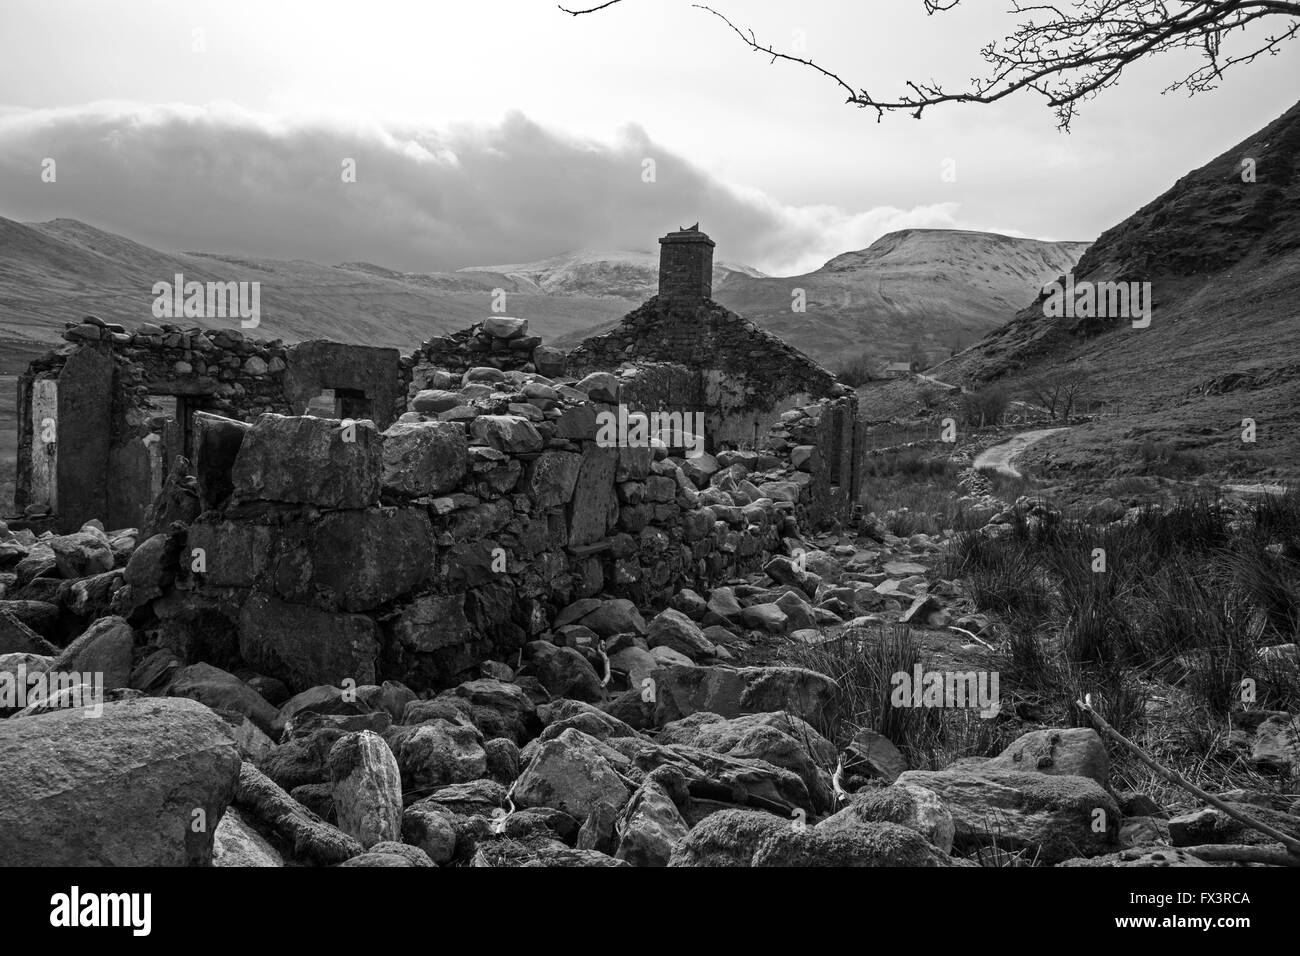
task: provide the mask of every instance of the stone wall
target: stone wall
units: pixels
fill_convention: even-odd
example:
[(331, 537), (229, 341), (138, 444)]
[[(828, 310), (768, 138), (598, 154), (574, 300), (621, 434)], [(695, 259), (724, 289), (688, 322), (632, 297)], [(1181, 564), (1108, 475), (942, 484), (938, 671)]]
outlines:
[(797, 473), (802, 489), (797, 516), (802, 527), (816, 528), (830, 521), (846, 522), (860, 496), (860, 450), (862, 446), (862, 426), (858, 420), (856, 400), (851, 396), (841, 396), (783, 412), (766, 436), (765, 447), (782, 460), (788, 460)]
[(459, 376), (473, 367), (491, 367), (504, 371), (537, 371), (546, 376), (562, 375), (564, 371), (564, 355), (559, 350), (541, 346), (541, 336), (529, 335), (527, 320), (501, 316), (491, 318), (455, 333), (429, 338), (404, 362), (410, 369), (408, 381), (412, 397), (416, 391), (436, 386), (431, 384), (437, 371), (446, 371)]
[[(556, 613), (576, 599), (600, 594), (627, 597), (639, 606), (663, 606), (680, 587), (703, 588), (758, 569), (797, 532), (795, 515), (810, 510), (811, 485), (786, 454), (742, 452), (683, 459), (663, 448), (602, 447), (596, 442), (598, 412), (610, 410), (655, 376), (629, 376), (627, 397), (614, 375), (599, 374), (573, 388), (531, 373), (481, 368), (466, 371), (456, 406), (432, 413), (408, 412), (383, 433), (366, 422), (354, 423), (266, 414), (251, 426), (223, 423), (240, 447), (224, 466), (196, 460), (199, 487), (231, 487), (228, 500), (206, 501), (181, 547), (180, 575), (155, 599), (125, 595), (133, 614), (154, 617), (164, 644), (183, 659), (201, 658), (231, 669), (245, 665), (278, 677), (297, 690), (354, 676), (360, 684), (395, 676), (417, 688), (450, 683), (487, 657), (506, 658), (550, 629)], [(201, 571), (185, 571), (201, 553)], [(665, 382), (679, 371), (658, 369)]]
[[(64, 331), (68, 343), (33, 363), (19, 381), (19, 438), (16, 503), (20, 510), (32, 505), (32, 455), (50, 453), (34, 428), (29, 410), (35, 382), (50, 378), (58, 384), (56, 528), (71, 531), (95, 517), (115, 527), (139, 525), (160, 484), (165, 463), (189, 451), (191, 414), (200, 410), (248, 421), (263, 413), (302, 414), (312, 399), (329, 388), (348, 392), (355, 416), (371, 418), (383, 428), (405, 409), (406, 375), (397, 350), (312, 341), (286, 347), (281, 341), (248, 339), (239, 329), (202, 330), (144, 323), (134, 331), (90, 317)], [(175, 408), (164, 408), (162, 397), (175, 399)]]
[(624, 363), (677, 362), (696, 370), (701, 380), (688, 391), (707, 410), (709, 427), (705, 436), (709, 449), (756, 447), (771, 420), (784, 411), (824, 397), (839, 397), (850, 392), (831, 373), (793, 347), (709, 299), (694, 307), (671, 305), (656, 297), (627, 315), (616, 329), (585, 340), (568, 354), (567, 365), (570, 374), (617, 367)]

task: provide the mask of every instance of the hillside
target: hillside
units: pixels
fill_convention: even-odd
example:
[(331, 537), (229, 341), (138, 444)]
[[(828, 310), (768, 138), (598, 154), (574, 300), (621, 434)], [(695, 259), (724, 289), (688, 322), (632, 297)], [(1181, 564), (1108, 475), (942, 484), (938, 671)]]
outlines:
[[(454, 272), (404, 273), (363, 261), (327, 266), (303, 260), (290, 261), (193, 252), (166, 253), (72, 219), (27, 224), (0, 218), (0, 337), (53, 344), (66, 323), (89, 313), (129, 326), (151, 320), (152, 285), (180, 273), (189, 281), (260, 281), (263, 318), (258, 334), (292, 341), (317, 337), (409, 348), (430, 335), (462, 328), (484, 317), (493, 289), (505, 289), (509, 314), (529, 317), (535, 333), (569, 346), (611, 325), (657, 291), (657, 251), (583, 251), (520, 264), (468, 267)], [(719, 260), (714, 271), (714, 298), (832, 366), (862, 352), (879, 361), (904, 357), (915, 343), (925, 347), (934, 361), (971, 342), (1076, 260), (1086, 244), (1042, 242), (967, 231), (908, 230), (884, 236), (867, 249), (838, 255), (819, 270), (803, 276), (772, 278), (750, 267)], [(805, 289), (807, 311), (791, 312), (792, 289)]]
[[(471, 267), (460, 270), (457, 275), (491, 274), (504, 277), (547, 294), (566, 295), (614, 296), (633, 300), (638, 304), (658, 293), (658, 251), (580, 251), (523, 264)], [(745, 265), (719, 262), (714, 267), (713, 280), (716, 288), (726, 285), (733, 275), (764, 279), (764, 273)]]
[[(1043, 284), (1073, 265), (1088, 244), (1079, 242), (1046, 242), (971, 231), (915, 229), (889, 233), (865, 249), (839, 255), (814, 272), (798, 276), (774, 278), (729, 271), (720, 279), (715, 275), (714, 299), (832, 367), (862, 353), (877, 361), (905, 359), (914, 343), (921, 346), (934, 362), (970, 344), (1034, 296)], [(795, 289), (804, 289), (806, 312), (791, 310)], [(562, 338), (561, 344), (573, 344), (581, 335)]]
[[(1019, 311), (1012, 320), (933, 372), (941, 380), (975, 385), (997, 381), (1016, 392), (1031, 378), (1077, 373), (1085, 378), (1084, 399), (1102, 405), (1097, 418), (1038, 444), (1025, 462), (1072, 471), (1130, 465), (1137, 457), (1177, 458), (1195, 472), (1199, 467), (1240, 475), (1295, 476), (1300, 458), (1300, 419), (1296, 403), (1300, 376), (1300, 174), (1300, 107), (1299, 103), (1268, 126), (1177, 181), (1168, 191), (1101, 236), (1077, 263), (1075, 281), (1151, 281), (1154, 305), (1149, 328), (1135, 330), (1128, 321), (1045, 317), (1041, 300)], [(1256, 443), (1241, 442), (1243, 418), (1259, 423)], [(1255, 182), (1243, 181), (1243, 160), (1254, 159)]]
[[(629, 303), (602, 297), (572, 296), (559, 299), (501, 276), (461, 273), (409, 276), (371, 265), (325, 266), (302, 260), (289, 261), (195, 253), (165, 253), (71, 219), (26, 224), (0, 218), (0, 337), (55, 343), (66, 323), (90, 313), (131, 327), (152, 319), (153, 284), (181, 273), (187, 281), (260, 281), (262, 320), (257, 335), (294, 341), (318, 337), (409, 349), (429, 335), (461, 329), (487, 315), (492, 288), (501, 287), (511, 294), (508, 305), (514, 314), (528, 316), (536, 333), (549, 337), (584, 328), (628, 312)], [(189, 324), (214, 325), (222, 320), (189, 319)]]

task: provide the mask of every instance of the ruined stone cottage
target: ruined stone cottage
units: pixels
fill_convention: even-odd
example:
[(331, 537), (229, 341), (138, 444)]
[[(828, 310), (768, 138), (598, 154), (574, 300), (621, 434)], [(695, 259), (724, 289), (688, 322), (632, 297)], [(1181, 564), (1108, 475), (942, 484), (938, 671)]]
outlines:
[[(320, 341), (287, 344), (249, 339), (238, 332), (145, 325), (132, 332), (92, 319), (67, 329), (68, 344), (34, 363), (20, 381), (18, 503), (34, 526), (69, 531), (96, 517), (109, 527), (144, 526), (152, 533), (111, 595), (113, 609), (157, 634), (160, 656), (269, 673), (296, 689), (353, 678), (360, 684), (397, 676), (416, 688), (447, 684), (489, 657), (504, 658), (555, 626), (555, 614), (578, 598), (606, 595), (660, 607), (681, 587), (702, 588), (756, 569), (809, 528), (846, 518), (857, 496), (858, 434), (854, 393), (809, 358), (711, 300), (712, 240), (694, 228), (661, 238), (660, 294), (565, 355), (528, 334), (526, 320), (495, 317), (461, 333), (429, 339), (412, 353)], [(656, 444), (629, 445), (600, 440), (601, 422), (630, 411), (679, 413), (702, 424), (702, 455)], [(192, 476), (167, 473), (179, 457)]]

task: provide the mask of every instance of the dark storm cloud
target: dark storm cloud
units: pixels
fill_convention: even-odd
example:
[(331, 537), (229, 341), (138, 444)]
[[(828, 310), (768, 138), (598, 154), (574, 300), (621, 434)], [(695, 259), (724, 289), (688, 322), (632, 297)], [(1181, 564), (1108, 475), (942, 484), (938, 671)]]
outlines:
[[(526, 261), (575, 249), (652, 248), (657, 235), (697, 220), (720, 244), (720, 257), (778, 271), (808, 268), (898, 227), (954, 225), (952, 205), (846, 213), (832, 207), (789, 207), (753, 190), (731, 187), (653, 142), (643, 130), (629, 124), (612, 143), (569, 138), (513, 112), (494, 126), (456, 126), (436, 131), (309, 121), (283, 122), (228, 106), (206, 107), (97, 104), (74, 108), (0, 114), (0, 215), (29, 220), (76, 218), (169, 251), (193, 250), (336, 262), (365, 260), (412, 272), (451, 269), (466, 265)], [(42, 181), (42, 161), (55, 160), (56, 181)], [(355, 160), (356, 183), (343, 182), (343, 161)], [(648, 160), (654, 163), (652, 182), (646, 182)]]

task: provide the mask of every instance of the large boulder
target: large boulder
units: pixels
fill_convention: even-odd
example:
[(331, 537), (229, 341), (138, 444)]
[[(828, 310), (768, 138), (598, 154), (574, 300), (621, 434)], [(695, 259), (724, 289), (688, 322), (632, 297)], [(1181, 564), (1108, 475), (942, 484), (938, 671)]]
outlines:
[(10, 612), (0, 609), (0, 655), (14, 653), (23, 653), (57, 657), (59, 649), (32, 630)]
[(1175, 868), (1194, 867), (1210, 867), (1214, 865), (1195, 857), (1183, 850), (1161, 845), (1130, 847), (1119, 852), (1090, 857), (1073, 858), (1060, 862), (1057, 866), (1072, 867)]
[[(665, 746), (630, 739), (627, 743), (634, 768), (648, 773), (671, 767), (685, 778), (687, 788), (692, 795), (734, 805), (761, 808), (784, 814), (793, 814), (801, 809), (806, 815), (818, 812), (821, 804), (810, 794), (808, 786), (797, 773), (756, 758), (714, 753), (690, 746), (677, 744)], [(612, 740), (613, 745), (621, 745), (624, 741)]]
[(524, 490), (533, 498), (537, 509), (544, 509), (567, 504), (572, 500), (582, 462), (582, 456), (573, 452), (554, 450), (548, 450), (539, 455), (529, 466)]
[(472, 640), (471, 626), (465, 613), (465, 594), (422, 595), (400, 610), (395, 617), (392, 626), (393, 633), (402, 646), (416, 653), (430, 653), (463, 646)]
[(1264, 770), (1279, 773), (1293, 772), (1300, 767), (1300, 718), (1287, 713), (1278, 713), (1270, 716), (1258, 725), (1252, 745), (1250, 759), (1258, 767)]
[(235, 498), (245, 501), (262, 500), (309, 504), (332, 509), (363, 508), (379, 502), (382, 468), (381, 437), (373, 422), (366, 420), (348, 422), (304, 416), (292, 417), (264, 412), (247, 432), (237, 455), (232, 472)]
[(61, 576), (68, 579), (74, 579), (111, 571), (115, 564), (115, 558), (108, 537), (103, 531), (88, 525), (78, 532), (49, 539), (48, 543), (54, 554), (56, 565)]
[(124, 570), (123, 580), (131, 589), (132, 605), (141, 606), (160, 596), (175, 577), (179, 566), (180, 544), (176, 537), (168, 533), (158, 533), (147, 538), (135, 548)]
[(616, 823), (618, 843), (616, 858), (638, 866), (667, 866), (673, 851), (689, 832), (688, 826), (667, 790), (652, 776), (644, 781), (625, 806)]
[[(1174, 847), (1192, 846), (1206, 844), (1263, 844), (1276, 842), (1273, 838), (1229, 815), (1217, 807), (1206, 805), (1172, 816), (1168, 822), (1170, 841)], [(1230, 806), (1244, 816), (1300, 840), (1300, 816), (1263, 806), (1229, 802)]]
[(1068, 728), (1033, 731), (1016, 739), (997, 756), (987, 761), (984, 766), (990, 769), (1023, 770), (1055, 775), (1071, 775), (1091, 778), (1103, 787), (1109, 787), (1109, 758), (1101, 737), (1092, 728)]
[(245, 716), (262, 731), (275, 737), (279, 736), (278, 710), (247, 684), (230, 673), (203, 662), (178, 669), (168, 691), (168, 695), (196, 700), (217, 711), (225, 711)]
[(363, 848), (357, 840), (324, 821), (297, 801), (249, 762), (240, 767), (235, 802), (239, 809), (271, 829), (291, 850), (295, 858), (323, 865), (338, 864), (363, 853)]
[(888, 822), (905, 826), (919, 833), (931, 844), (946, 854), (951, 851), (955, 834), (955, 824), (952, 814), (934, 792), (915, 785), (903, 784), (872, 790), (860, 791), (852, 796), (848, 806), (817, 824), (819, 829), (830, 830), (855, 827), (862, 823)]
[(694, 661), (713, 657), (716, 653), (716, 649), (712, 642), (707, 639), (697, 624), (681, 611), (670, 608), (661, 612), (650, 622), (647, 635), (647, 642), (650, 648), (665, 646), (677, 651)]
[(593, 443), (584, 448), (578, 476), (569, 510), (569, 545), (573, 547), (593, 543), (604, 538), (617, 519), (619, 507), (614, 482), (619, 449), (615, 447), (602, 447)]
[(328, 762), (333, 787), (332, 794), (339, 828), (355, 838), (367, 849), (380, 842), (401, 840), (402, 830), (402, 788), (399, 768), (392, 751), (382, 737), (370, 730), (347, 734), (338, 740), (329, 753)]
[(51, 667), (52, 671), (87, 675), (102, 674), (104, 691), (129, 686), (132, 669), (132, 652), (135, 636), (130, 625), (121, 617), (111, 616), (96, 620), (88, 629), (60, 653)]
[(428, 415), (436, 415), (450, 410), (466, 402), (466, 397), (455, 392), (444, 389), (426, 389), (418, 392), (411, 401), (411, 410), (418, 413)]
[(611, 670), (627, 674), (628, 686), (638, 689), (642, 687), (644, 682), (660, 665), (652, 653), (636, 645), (631, 645), (616, 652), (609, 656)]
[(585, 393), (594, 401), (609, 403), (616, 403), (619, 399), (620, 384), (617, 376), (608, 372), (599, 371), (590, 373), (575, 384), (577, 390)]
[(487, 760), (481, 732), (473, 725), (438, 718), (413, 726), (394, 727), (385, 736), (397, 759), (404, 790), (429, 792), (450, 784), (476, 780), (487, 774)]
[(367, 611), (417, 589), (431, 575), (435, 535), (427, 513), (419, 507), (380, 507), (327, 513), (307, 527), (305, 547), (291, 559), (282, 559), (275, 571), (279, 596), (291, 601), (347, 611)]
[(535, 704), (519, 685), (494, 678), (482, 678), (464, 682), (440, 694), (439, 699), (451, 698), (465, 703), (471, 720), (487, 738), (503, 737), (520, 744), (535, 732), (538, 721)]
[(33, 632), (49, 640), (59, 640), (61, 611), (58, 606), (43, 600), (25, 600), (0, 600), (0, 610), (10, 614)]
[(914, 785), (934, 792), (952, 812), (955, 827), (954, 844), (958, 849), (996, 846), (1004, 850), (1025, 850), (1043, 863), (1054, 863), (1071, 857), (1109, 852), (1117, 847), (1122, 814), (1113, 797), (1092, 778), (974, 766), (953, 766), (941, 771), (908, 771), (897, 777), (896, 786)]
[(441, 865), (450, 861), (455, 853), (457, 835), (452, 820), (452, 814), (422, 801), (404, 810), (402, 817), (402, 840), (423, 850), (435, 864)]
[(469, 463), (465, 430), (461, 424), (449, 422), (394, 423), (383, 434), (382, 469), (382, 487), (386, 492), (413, 497), (440, 495), (455, 489), (465, 475)]
[(349, 677), (359, 685), (375, 683), (375, 661), (379, 648), (374, 620), (361, 614), (339, 614), (285, 602), (261, 593), (255, 593), (244, 603), (239, 620), (239, 653), (251, 667), (282, 681), (295, 692), (318, 685), (340, 683)]
[(631, 798), (631, 791), (620, 775), (608, 761), (599, 741), (574, 729), (567, 729), (557, 738), (542, 743), (532, 760), (517, 780), (514, 789), (514, 800), (518, 807), (548, 807), (562, 811), (580, 820), (584, 820), (595, 806), (605, 803), (618, 810)]
[(503, 316), (490, 316), (483, 321), (483, 331), (496, 338), (508, 340), (515, 339), (527, 335), (528, 329), (528, 320), (524, 318), (518, 318)]
[(282, 856), (260, 833), (248, 823), (236, 807), (230, 806), (223, 815), (214, 835), (212, 866), (217, 867), (243, 868), (250, 867), (282, 867), (284, 863)]
[(589, 702), (601, 701), (605, 697), (601, 678), (582, 653), (571, 647), (561, 647), (542, 641), (535, 641), (527, 646), (533, 668), (539, 681), (553, 697), (566, 697)]
[(944, 867), (954, 865), (948, 856), (930, 844), (915, 830), (889, 822), (857, 822), (832, 828), (791, 826), (770, 832), (759, 842), (751, 861), (752, 867)]
[(135, 700), (106, 704), (100, 717), (91, 720), (78, 711), (60, 711), (0, 723), (0, 858), (12, 866), (154, 866), (207, 865), (212, 861), (214, 832), (236, 789), (242, 760), (221, 718), (196, 701), (175, 698)]
[(480, 415), (471, 421), (470, 432), (474, 444), (486, 446), (510, 455), (540, 451), (544, 444), (544, 440), (533, 424), (525, 417), (514, 415)]
[(804, 668), (780, 667), (671, 666), (653, 672), (656, 723), (662, 725), (699, 711), (707, 711), (725, 717), (734, 717), (752, 713), (786, 711), (816, 726), (822, 726), (836, 688), (834, 682), (824, 675)]
[[(644, 635), (647, 630), (645, 622), (633, 602), (622, 597), (603, 601), (588, 599), (594, 602), (591, 609), (579, 618), (580, 623), (602, 637), (609, 637), (625, 633)], [(561, 621), (557, 617), (557, 625)]]
[(792, 820), (761, 811), (738, 809), (724, 809), (709, 815), (694, 826), (683, 840), (674, 848), (669, 865), (676, 867), (749, 867), (759, 844), (767, 837), (792, 826)]
[(727, 719), (707, 712), (697, 712), (690, 716), (666, 725), (656, 737), (656, 742), (662, 744), (681, 744), (737, 758), (759, 760), (795, 773), (803, 780), (818, 809), (829, 809), (833, 800), (829, 770), (834, 767), (837, 759), (836, 748), (812, 727), (798, 717), (782, 712), (754, 714)]
[(888, 738), (869, 728), (861, 728), (847, 746), (844, 756), (843, 767), (846, 773), (858, 776), (880, 778), (891, 784), (902, 773), (908, 769), (906, 758)]

